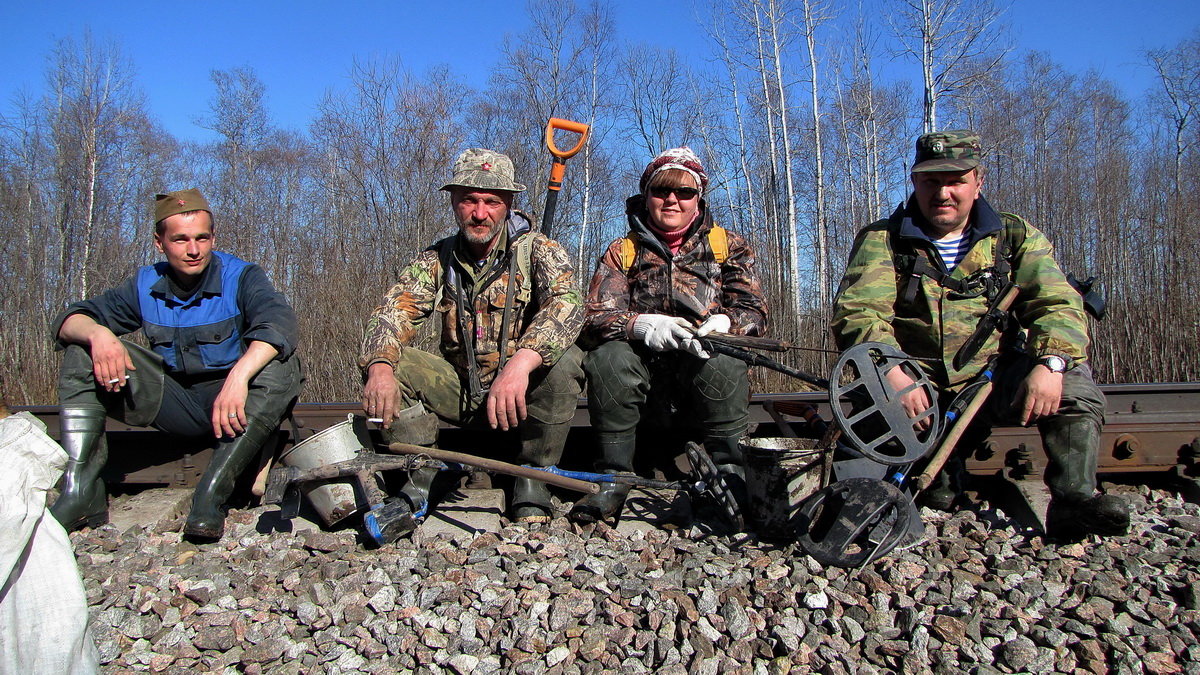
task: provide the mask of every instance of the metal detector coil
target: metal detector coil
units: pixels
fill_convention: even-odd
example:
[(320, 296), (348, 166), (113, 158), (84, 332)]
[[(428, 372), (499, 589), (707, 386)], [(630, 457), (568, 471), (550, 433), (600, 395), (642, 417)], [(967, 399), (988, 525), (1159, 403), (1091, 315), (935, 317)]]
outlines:
[(909, 496), (891, 483), (862, 477), (839, 481), (817, 492), (802, 504), (799, 513), (800, 534), (798, 541), (805, 552), (823, 564), (846, 568), (862, 566), (887, 554), (903, 541), (915, 522), (920, 523), (919, 513)]
[[(941, 421), (937, 406), (938, 394), (936, 388), (916, 362), (897, 348), (883, 343), (865, 342), (844, 351), (833, 368), (829, 382), (830, 404), (836, 421), (843, 434), (842, 440), (867, 458), (886, 465), (903, 465), (910, 464), (928, 453), (940, 435)], [(916, 418), (910, 418), (901, 404), (901, 396), (915, 389), (924, 389), (932, 406)], [(896, 392), (884, 375), (894, 367), (899, 367), (915, 382), (911, 387)], [(929, 422), (928, 428), (921, 430), (914, 425), (923, 419)]]

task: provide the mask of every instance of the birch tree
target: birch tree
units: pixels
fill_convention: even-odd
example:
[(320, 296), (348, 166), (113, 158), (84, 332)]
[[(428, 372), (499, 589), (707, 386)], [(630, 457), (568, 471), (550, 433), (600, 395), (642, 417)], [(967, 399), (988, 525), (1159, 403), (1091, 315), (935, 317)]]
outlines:
[[(943, 96), (952, 96), (961, 88), (970, 84), (972, 79), (998, 66), (1007, 50), (1003, 45), (999, 22), (1004, 10), (989, 0), (968, 3), (963, 0), (895, 0), (895, 11), (889, 18), (893, 32), (901, 47), (900, 53), (913, 57), (920, 66), (924, 97), (923, 129), (926, 134), (938, 129), (937, 112), (939, 102)], [(982, 67), (966, 68), (967, 63), (981, 61)]]

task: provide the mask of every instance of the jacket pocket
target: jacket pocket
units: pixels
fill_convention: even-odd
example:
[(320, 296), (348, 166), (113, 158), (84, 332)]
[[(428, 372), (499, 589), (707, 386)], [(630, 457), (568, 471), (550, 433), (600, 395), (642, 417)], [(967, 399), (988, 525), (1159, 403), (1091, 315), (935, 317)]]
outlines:
[(244, 352), (238, 329), (239, 317), (233, 317), (216, 323), (197, 327), (193, 329), (197, 345), (203, 365), (207, 368), (219, 369), (232, 366)]
[(152, 351), (162, 357), (167, 366), (173, 369), (178, 367), (175, 348), (176, 328), (147, 323), (143, 325), (143, 330)]

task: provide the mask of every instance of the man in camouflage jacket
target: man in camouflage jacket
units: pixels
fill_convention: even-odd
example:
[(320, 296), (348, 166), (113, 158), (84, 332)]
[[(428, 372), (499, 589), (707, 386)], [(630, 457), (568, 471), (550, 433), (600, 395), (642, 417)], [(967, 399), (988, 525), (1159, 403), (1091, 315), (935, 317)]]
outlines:
[[(686, 147), (663, 152), (645, 168), (640, 184), (641, 193), (627, 200), (628, 236), (612, 243), (599, 262), (590, 285), (581, 342), (590, 348), (584, 363), (589, 383), (589, 411), (602, 448), (598, 470), (611, 473), (632, 472), (637, 428), (651, 400), (672, 404), (700, 426), (715, 462), (737, 482), (742, 462), (738, 441), (747, 429), (749, 392), (746, 363), (727, 356), (706, 354), (696, 339), (714, 331), (761, 337), (766, 330), (768, 307), (755, 268), (755, 254), (742, 236), (716, 229), (702, 198), (708, 179), (697, 157)], [(570, 515), (580, 523), (615, 517), (621, 509), (628, 488), (606, 483), (601, 493), (582, 500)]]
[[(367, 414), (384, 419), (390, 441), (429, 445), (436, 441), (437, 416), (455, 424), (519, 430), (521, 441), (519, 462), (548, 467), (559, 460), (582, 387), (581, 350), (574, 345), (582, 322), (582, 301), (575, 287), (573, 267), (563, 247), (532, 229), (529, 217), (511, 207), (514, 194), (526, 188), (514, 181), (512, 161), (505, 155), (488, 150), (466, 150), (456, 161), (454, 179), (441, 189), (449, 191), (460, 232), (427, 248), (406, 268), (367, 323), (360, 362), (366, 378), (362, 401)], [(529, 522), (547, 520), (551, 514), (550, 495), (543, 482), (517, 479), (510, 511), (514, 519)], [(441, 357), (410, 347), (418, 326), (434, 311), (442, 315)], [(435, 470), (417, 470), (403, 492), (416, 514), (423, 516)]]
[[(920, 362), (936, 386), (949, 398), (977, 376), (1000, 354), (994, 390), (976, 425), (989, 427), (999, 422), (1037, 423), (1050, 462), (1044, 478), (1053, 495), (1046, 526), (1052, 535), (1124, 533), (1129, 523), (1128, 506), (1116, 496), (1096, 495), (1096, 472), (1104, 403), (1087, 363), (1088, 327), (1082, 301), (1053, 258), (1052, 246), (1041, 232), (1015, 215), (996, 212), (981, 194), (980, 139), (970, 131), (929, 133), (918, 138), (912, 178), (915, 193), (890, 216), (863, 229), (858, 235), (836, 299), (832, 330), (841, 349), (869, 341), (894, 345), (911, 356), (932, 360)], [(1010, 279), (1020, 290), (1011, 308), (1009, 331), (993, 331), (976, 354), (954, 366), (957, 355)], [(932, 405), (919, 387), (901, 397), (910, 417), (916, 417)], [(886, 374), (897, 392), (914, 382), (898, 367)], [(952, 496), (944, 482), (941, 491), (932, 491), (932, 502), (945, 507)], [(1023, 336), (1024, 349), (1009, 349)]]

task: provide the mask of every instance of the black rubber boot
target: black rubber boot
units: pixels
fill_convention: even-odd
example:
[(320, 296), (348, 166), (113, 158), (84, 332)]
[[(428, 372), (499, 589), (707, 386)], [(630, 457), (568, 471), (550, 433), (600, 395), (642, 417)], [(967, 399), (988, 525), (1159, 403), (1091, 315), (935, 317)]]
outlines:
[(437, 468), (422, 468), (411, 471), (408, 476), (408, 480), (400, 491), (400, 495), (407, 501), (415, 519), (421, 519), (428, 513), (431, 488), (439, 472)]
[[(389, 443), (403, 443), (427, 447), (434, 447), (437, 441), (439, 424), (437, 416), (427, 411), (422, 403), (418, 402), (399, 412), (396, 418), (384, 433), (385, 440)], [(415, 521), (423, 518), (428, 512), (431, 488), (439, 472), (437, 468), (422, 468), (409, 472), (407, 481), (400, 491), (400, 495), (407, 503)]]
[[(569, 514), (569, 518), (575, 523), (586, 524), (598, 521), (614, 521), (620, 513), (630, 489), (628, 485), (612, 483), (603, 483), (599, 493), (588, 496), (576, 503)], [(616, 473), (633, 474), (632, 464), (636, 446), (636, 433), (614, 434), (598, 433), (602, 459), (597, 464), (597, 470), (604, 473)]]
[[(561, 457), (570, 428), (570, 423), (546, 424), (530, 418), (521, 428), (521, 449), (517, 463), (539, 467), (549, 467), (555, 465)], [(510, 509), (510, 518), (515, 522), (535, 523), (548, 522), (554, 516), (549, 488), (545, 482), (519, 477), (515, 480)]]
[(191, 510), (183, 529), (183, 534), (192, 540), (205, 541), (218, 541), (224, 533), (225, 513), (223, 506), (231, 494), (238, 478), (246, 467), (260, 451), (263, 445), (276, 430), (276, 426), (251, 418), (242, 433), (233, 439), (220, 440), (214, 452), (213, 458), (194, 491)]
[(387, 443), (403, 443), (428, 447), (435, 447), (438, 437), (439, 421), (436, 415), (427, 411), (422, 403), (418, 402), (398, 412), (396, 418), (383, 433), (384, 439)]
[(1052, 498), (1047, 511), (1046, 526), (1048, 536), (1053, 539), (1068, 542), (1079, 541), (1091, 534), (1102, 536), (1117, 536), (1127, 534), (1130, 524), (1130, 509), (1126, 500), (1114, 495), (1098, 494), (1086, 499)]
[(106, 413), (104, 407), (99, 405), (64, 406), (60, 413), (60, 444), (68, 455), (68, 461), (63, 473), (59, 497), (50, 508), (51, 512), (68, 532), (84, 526), (95, 527), (108, 522), (108, 510), (105, 486), (99, 475), (107, 460), (107, 447), (105, 436)]

